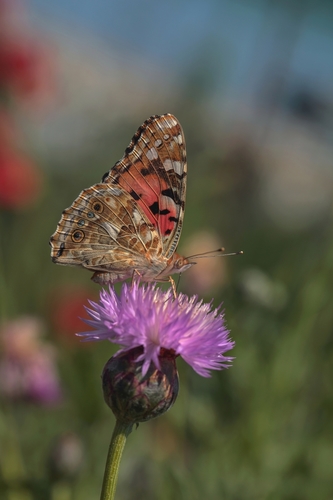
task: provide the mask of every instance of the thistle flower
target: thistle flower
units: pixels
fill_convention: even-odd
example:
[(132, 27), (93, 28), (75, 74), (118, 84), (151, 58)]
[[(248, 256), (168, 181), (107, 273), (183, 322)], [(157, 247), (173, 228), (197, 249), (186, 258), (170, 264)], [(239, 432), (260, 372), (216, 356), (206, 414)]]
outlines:
[(99, 303), (91, 302), (87, 311), (91, 319), (83, 319), (95, 330), (78, 334), (86, 341), (107, 340), (121, 345), (122, 349), (109, 359), (104, 368), (102, 376), (104, 399), (116, 417), (116, 423), (109, 449), (104, 476), (101, 499), (113, 499), (115, 491), (121, 454), (128, 436), (132, 432), (133, 425), (157, 417), (171, 408), (177, 398), (179, 387), (179, 380), (176, 365), (176, 357), (180, 356), (199, 374), (205, 377), (210, 377), (210, 371), (229, 367), (232, 358), (223, 354), (235, 346), (225, 326), (223, 313), (218, 309), (213, 309), (212, 303), (205, 304), (195, 296), (189, 297), (183, 293), (174, 298), (172, 290), (164, 292), (153, 284), (146, 284), (142, 286), (135, 282), (129, 285), (124, 282), (119, 297), (111, 285), (108, 290), (101, 290)]
[(102, 375), (104, 398), (119, 422), (130, 425), (157, 417), (167, 411), (176, 400), (179, 388), (178, 374), (175, 361), (177, 356), (181, 356), (197, 373), (205, 377), (210, 376), (210, 370), (226, 368), (232, 358), (223, 355), (235, 345), (229, 338), (224, 323), (223, 315), (210, 304), (205, 304), (195, 296), (190, 298), (183, 294), (173, 297), (172, 290), (164, 292), (151, 283), (140, 287), (137, 282), (131, 285), (124, 283), (119, 297), (111, 286), (106, 290), (102, 290), (99, 303), (90, 301), (91, 308), (86, 309), (92, 319), (83, 319), (95, 330), (79, 334), (85, 341), (106, 339), (123, 347), (106, 363)]
[(86, 309), (92, 319), (84, 321), (96, 330), (77, 334), (87, 341), (102, 340), (106, 339), (123, 347), (122, 352), (139, 347), (143, 347), (143, 352), (137, 357), (136, 362), (142, 362), (142, 375), (145, 376), (152, 362), (159, 370), (161, 366), (160, 360), (164, 353), (173, 353), (174, 357), (181, 356), (200, 376), (210, 377), (210, 370), (219, 370), (227, 367), (233, 358), (224, 356), (225, 352), (233, 348), (234, 344), (229, 337), (229, 333), (225, 326), (223, 313), (218, 309), (213, 309), (211, 303), (207, 304), (199, 301), (197, 296), (189, 297), (181, 293), (175, 299), (171, 290), (164, 292), (153, 284), (149, 284), (141, 287), (136, 283), (129, 285), (124, 283), (119, 297), (112, 287), (101, 291), (99, 303), (90, 302), (91, 308)]

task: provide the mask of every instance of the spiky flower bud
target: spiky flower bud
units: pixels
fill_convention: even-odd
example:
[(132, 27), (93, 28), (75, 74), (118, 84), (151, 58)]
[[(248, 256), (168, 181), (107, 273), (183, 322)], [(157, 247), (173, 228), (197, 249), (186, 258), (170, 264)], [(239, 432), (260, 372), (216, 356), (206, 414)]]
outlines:
[(175, 362), (175, 353), (171, 350), (161, 349), (159, 356), (160, 369), (151, 362), (147, 372), (143, 375), (143, 359), (137, 360), (143, 353), (143, 347), (139, 346), (126, 351), (122, 351), (111, 357), (106, 364), (102, 375), (104, 398), (117, 419), (125, 423), (137, 423), (149, 420), (165, 413), (173, 404), (177, 398), (179, 387), (178, 374)]

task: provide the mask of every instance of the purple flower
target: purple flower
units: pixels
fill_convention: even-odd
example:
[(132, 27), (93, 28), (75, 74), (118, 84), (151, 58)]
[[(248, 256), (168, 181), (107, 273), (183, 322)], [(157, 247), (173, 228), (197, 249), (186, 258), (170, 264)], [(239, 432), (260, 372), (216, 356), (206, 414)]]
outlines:
[(142, 362), (142, 375), (146, 374), (152, 362), (160, 370), (160, 362), (159, 358), (163, 352), (171, 352), (176, 356), (180, 355), (197, 373), (205, 377), (211, 376), (209, 370), (227, 368), (233, 358), (224, 356), (224, 353), (234, 347), (234, 342), (230, 340), (229, 333), (224, 324), (224, 317), (220, 309), (213, 309), (211, 303), (207, 304), (199, 301), (197, 296), (189, 297), (181, 293), (175, 299), (171, 290), (165, 292), (151, 283), (140, 287), (137, 282), (130, 285), (125, 283), (122, 287), (119, 297), (112, 287), (101, 291), (99, 303), (90, 302), (91, 308), (86, 309), (92, 319), (84, 321), (96, 330), (77, 334), (87, 341), (100, 340), (106, 339), (123, 347), (121, 352), (141, 346), (144, 352), (136, 359)]

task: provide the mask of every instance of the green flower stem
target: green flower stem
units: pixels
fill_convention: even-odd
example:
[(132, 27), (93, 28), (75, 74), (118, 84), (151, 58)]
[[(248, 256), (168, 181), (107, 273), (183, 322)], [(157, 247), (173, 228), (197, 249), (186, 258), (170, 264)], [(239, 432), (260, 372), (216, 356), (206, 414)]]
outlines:
[(120, 462), (123, 450), (126, 442), (127, 436), (131, 433), (133, 425), (117, 420), (115, 426), (109, 448), (105, 470), (100, 500), (112, 500), (114, 499), (117, 481)]

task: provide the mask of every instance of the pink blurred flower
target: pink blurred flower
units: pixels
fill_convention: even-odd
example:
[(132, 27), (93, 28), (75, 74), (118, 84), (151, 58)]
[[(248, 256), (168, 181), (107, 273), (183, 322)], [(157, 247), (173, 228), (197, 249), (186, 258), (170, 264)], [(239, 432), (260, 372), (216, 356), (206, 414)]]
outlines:
[(49, 471), (53, 479), (74, 479), (80, 472), (84, 463), (84, 448), (82, 440), (80, 439), (78, 435), (72, 432), (67, 432), (57, 437), (50, 451), (50, 455), (48, 461)]
[[(204, 295), (208, 293), (212, 293), (217, 289), (225, 284), (226, 280), (226, 260), (221, 257), (207, 257), (209, 258), (198, 259), (196, 265), (192, 266), (191, 270), (186, 273), (182, 276), (187, 290), (197, 294)], [(184, 255), (192, 255), (214, 250), (221, 247), (221, 241), (216, 234), (210, 231), (204, 230), (195, 233), (192, 237), (188, 239), (187, 244), (183, 252)]]
[(1, 355), (0, 360), (0, 392), (3, 397), (13, 400), (26, 400), (45, 405), (57, 404), (61, 399), (61, 390), (55, 363), (55, 349), (50, 345), (41, 341), (43, 325), (39, 318), (27, 316), (23, 316), (15, 320), (9, 321), (0, 326)]

